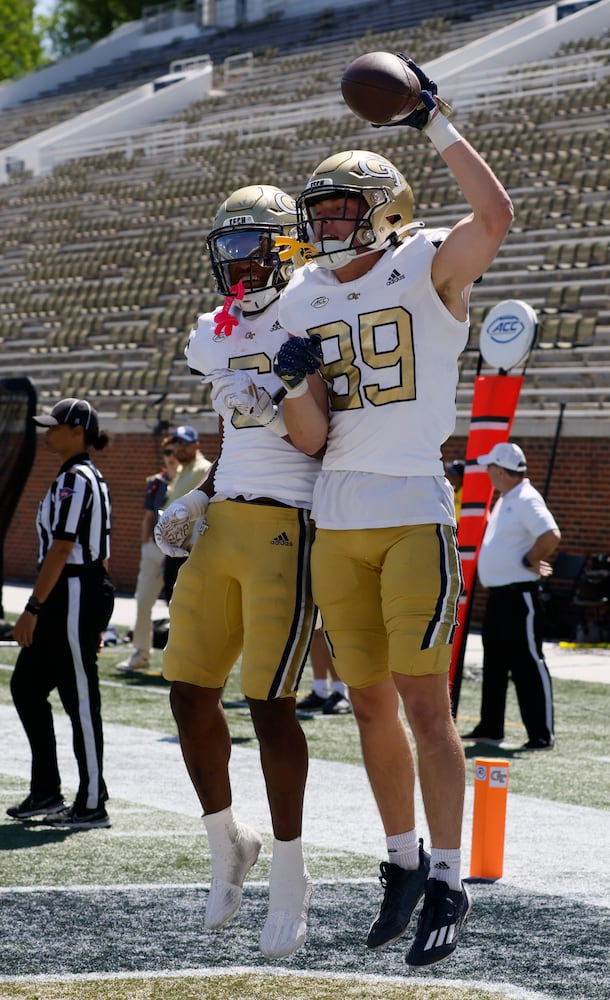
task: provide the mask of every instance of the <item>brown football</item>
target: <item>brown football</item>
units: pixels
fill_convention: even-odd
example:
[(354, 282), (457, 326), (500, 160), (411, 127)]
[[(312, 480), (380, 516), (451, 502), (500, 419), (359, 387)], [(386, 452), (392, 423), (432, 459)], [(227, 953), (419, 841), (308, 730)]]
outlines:
[(344, 71), (341, 81), (341, 89), (344, 100), (353, 113), (364, 120), (374, 124), (383, 124), (406, 116), (412, 112), (420, 101), (421, 89), (417, 76), (398, 55), (390, 52), (379, 51), (363, 54), (352, 61)]

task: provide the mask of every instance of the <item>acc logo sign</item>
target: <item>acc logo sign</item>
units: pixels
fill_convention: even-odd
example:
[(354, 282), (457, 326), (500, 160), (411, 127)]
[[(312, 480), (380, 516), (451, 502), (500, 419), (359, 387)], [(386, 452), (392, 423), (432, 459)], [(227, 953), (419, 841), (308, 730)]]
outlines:
[(494, 321), (489, 330), (489, 334), (492, 340), (498, 343), (507, 343), (524, 332), (525, 326), (518, 316), (512, 315), (508, 315), (500, 317)]
[(526, 360), (534, 341), (537, 327), (537, 316), (534, 310), (528, 303), (521, 300), (505, 300), (496, 305), (488, 314), (481, 329), (480, 338), (480, 350), (484, 360), (493, 367), (507, 371)]

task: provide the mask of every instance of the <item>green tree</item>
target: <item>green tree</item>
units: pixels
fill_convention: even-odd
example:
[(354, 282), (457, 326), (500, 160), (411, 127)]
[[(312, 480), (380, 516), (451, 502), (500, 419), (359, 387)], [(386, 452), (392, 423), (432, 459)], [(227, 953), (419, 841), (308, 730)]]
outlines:
[(162, 0), (58, 0), (48, 20), (47, 33), (51, 42), (54, 55), (64, 56), (81, 49), (104, 37), (121, 24), (141, 18), (142, 8), (148, 6), (157, 6)]
[(20, 76), (46, 61), (42, 46), (40, 29), (33, 16), (34, 0), (0, 0), (0, 80)]

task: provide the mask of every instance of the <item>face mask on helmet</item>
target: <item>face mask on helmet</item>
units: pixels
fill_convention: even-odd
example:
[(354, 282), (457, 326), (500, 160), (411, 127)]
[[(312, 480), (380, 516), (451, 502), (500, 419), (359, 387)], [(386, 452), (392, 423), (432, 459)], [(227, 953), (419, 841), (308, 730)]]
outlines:
[(219, 290), (227, 296), (240, 280), (245, 292), (244, 297), (239, 303), (244, 312), (260, 311), (273, 301), (287, 282), (294, 268), (292, 262), (282, 262), (280, 255), (283, 233), (280, 227), (261, 227), (257, 228), (235, 228), (211, 234), (207, 241)]
[[(331, 188), (323, 195), (302, 196), (298, 201), (299, 211), (303, 220), (300, 224), (299, 232), (302, 239), (307, 239), (317, 250), (315, 261), (319, 266), (334, 269), (341, 267), (367, 250), (377, 252), (388, 237), (378, 241), (371, 219), (372, 212), (384, 199), (384, 191), (370, 190), (365, 194), (356, 188)], [(337, 222), (350, 224), (348, 235), (341, 240), (337, 232)]]
[(207, 241), (210, 258), (219, 291), (226, 296), (232, 295), (240, 281), (244, 290), (243, 299), (235, 299), (235, 304), (247, 313), (260, 312), (277, 298), (294, 270), (295, 262), (282, 253), (284, 236), (295, 238), (296, 234), (296, 207), (293, 199), (279, 189), (269, 186), (253, 186), (236, 191), (221, 207)]
[[(376, 252), (398, 242), (399, 237), (406, 234), (411, 228), (419, 228), (420, 223), (412, 224), (413, 198), (411, 190), (405, 179), (395, 167), (382, 157), (368, 151), (352, 151), (333, 155), (318, 166), (304, 191), (297, 200), (298, 231), (300, 241), (312, 243), (318, 253), (314, 260), (318, 266), (335, 269), (343, 266), (355, 257), (367, 252)], [(350, 232), (341, 239), (332, 229), (337, 220), (354, 223)]]

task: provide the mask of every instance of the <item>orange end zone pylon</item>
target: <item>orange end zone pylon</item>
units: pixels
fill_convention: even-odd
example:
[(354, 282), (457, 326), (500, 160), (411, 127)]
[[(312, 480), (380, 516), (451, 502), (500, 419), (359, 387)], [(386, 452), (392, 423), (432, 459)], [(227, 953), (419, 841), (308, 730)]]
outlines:
[(476, 758), (475, 765), (474, 807), (473, 816), (470, 879), (494, 880), (502, 877), (503, 871), (507, 801), (508, 795), (509, 761), (502, 759)]

